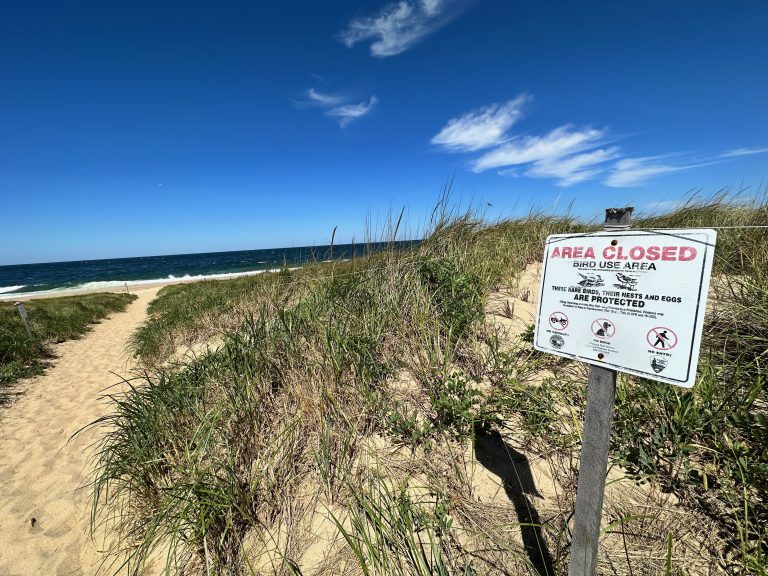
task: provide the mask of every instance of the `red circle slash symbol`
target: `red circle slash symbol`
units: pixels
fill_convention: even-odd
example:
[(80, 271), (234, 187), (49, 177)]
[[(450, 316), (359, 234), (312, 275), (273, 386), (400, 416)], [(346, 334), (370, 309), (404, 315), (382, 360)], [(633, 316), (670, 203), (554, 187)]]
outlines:
[(675, 332), (669, 328), (665, 327), (655, 327), (648, 331), (646, 338), (649, 345), (658, 350), (670, 350), (676, 347), (678, 343), (678, 338)]
[(568, 317), (564, 313), (560, 312), (556, 312), (551, 314), (549, 318), (549, 322), (552, 328), (560, 330), (567, 328), (568, 324)]
[(615, 333), (616, 329), (615, 324), (611, 321), (604, 318), (599, 318), (592, 322), (591, 328), (592, 332), (596, 337), (603, 338), (611, 338)]

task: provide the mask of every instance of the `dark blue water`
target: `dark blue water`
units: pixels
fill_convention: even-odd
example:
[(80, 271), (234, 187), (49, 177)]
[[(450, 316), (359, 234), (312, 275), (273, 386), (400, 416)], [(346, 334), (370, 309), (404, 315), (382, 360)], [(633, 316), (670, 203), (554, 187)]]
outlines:
[[(312, 262), (349, 259), (366, 255), (391, 245), (386, 243), (374, 243), (362, 245), (351, 245), (319, 246), (208, 253), (96, 260), (0, 266), (0, 298), (36, 292), (59, 291), (63, 292), (76, 289), (105, 289), (151, 282), (186, 278), (225, 277), (230, 275), (300, 266)], [(407, 249), (416, 242), (395, 242), (397, 249)]]

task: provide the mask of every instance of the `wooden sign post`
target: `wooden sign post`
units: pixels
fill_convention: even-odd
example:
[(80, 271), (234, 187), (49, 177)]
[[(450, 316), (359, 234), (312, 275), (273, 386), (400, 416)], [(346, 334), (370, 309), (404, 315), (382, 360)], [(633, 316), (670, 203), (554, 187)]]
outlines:
[[(595, 573), (608, 458), (615, 398), (617, 371), (598, 366), (591, 365), (589, 371), (586, 411), (583, 430), (572, 544), (569, 568), (568, 572), (569, 576), (591, 576)], [(624, 230), (630, 228), (632, 207), (617, 209), (606, 209), (605, 230)]]
[(23, 303), (19, 301), (20, 302), (15, 302), (15, 306), (16, 306), (19, 312), (26, 329), (27, 334), (31, 338), (32, 336), (30, 328), (28, 324), (28, 315)]

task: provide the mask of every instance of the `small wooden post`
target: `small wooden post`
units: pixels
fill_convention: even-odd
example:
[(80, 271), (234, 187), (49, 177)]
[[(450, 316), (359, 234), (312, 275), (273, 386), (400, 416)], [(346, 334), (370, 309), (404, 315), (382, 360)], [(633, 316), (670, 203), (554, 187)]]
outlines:
[(26, 332), (31, 339), (32, 336), (30, 328), (28, 324), (28, 315), (23, 303), (17, 300), (14, 305), (16, 306), (19, 312), (23, 322), (25, 326)]
[[(587, 393), (587, 399), (582, 441), (571, 553), (568, 576), (593, 576), (596, 570), (600, 525), (610, 444), (611, 427), (615, 398), (617, 371), (597, 366), (590, 366)], [(604, 230), (617, 230), (628, 229), (631, 224), (632, 207), (606, 209)]]

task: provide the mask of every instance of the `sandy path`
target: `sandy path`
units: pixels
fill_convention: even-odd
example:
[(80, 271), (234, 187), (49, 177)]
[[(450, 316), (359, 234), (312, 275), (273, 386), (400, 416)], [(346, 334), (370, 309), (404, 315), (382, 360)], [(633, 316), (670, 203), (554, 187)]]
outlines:
[(126, 375), (130, 367), (124, 351), (128, 337), (145, 318), (147, 305), (160, 288), (136, 290), (138, 297), (126, 310), (105, 320), (81, 339), (63, 343), (56, 348), (59, 357), (45, 375), (24, 382), (19, 386), (24, 393), (18, 401), (0, 413), (0, 576), (44, 575), (73, 576), (95, 574), (99, 556), (88, 535), (89, 494), (87, 489), (81, 489), (89, 475), (88, 458), (96, 432), (88, 431), (69, 441), (73, 433), (105, 413), (106, 405), (99, 400), (105, 387), (121, 380), (111, 372)]

